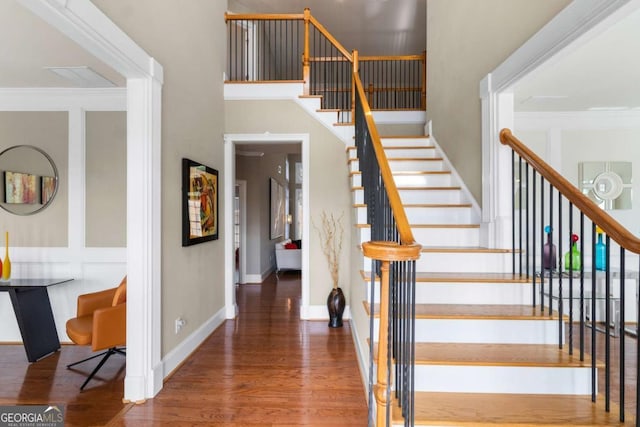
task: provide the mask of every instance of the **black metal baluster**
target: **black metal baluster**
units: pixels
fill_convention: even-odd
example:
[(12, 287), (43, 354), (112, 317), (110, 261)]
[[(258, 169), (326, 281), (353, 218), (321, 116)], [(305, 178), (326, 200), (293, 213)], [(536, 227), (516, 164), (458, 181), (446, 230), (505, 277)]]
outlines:
[(573, 273), (574, 269), (573, 250), (573, 245), (575, 244), (573, 241), (573, 204), (569, 201), (569, 263), (568, 267), (569, 273), (569, 342), (569, 354), (572, 355), (573, 353), (573, 302), (574, 304), (573, 295)]
[(621, 245), (620, 250), (620, 284), (619, 317), (618, 321), (620, 341), (619, 344), (619, 392), (620, 400), (619, 404), (620, 412), (620, 421), (625, 422), (625, 338), (625, 306), (626, 302), (625, 287), (625, 278), (626, 274), (625, 269), (625, 249)]
[(557, 255), (558, 267), (558, 283), (559, 287), (558, 294), (558, 315), (559, 349), (562, 349), (564, 344), (563, 335), (563, 279), (562, 274), (563, 250), (562, 241), (563, 229), (562, 214), (563, 198), (562, 193), (558, 190), (558, 251)]
[(584, 252), (584, 214), (582, 211), (580, 214), (580, 247), (581, 257), (580, 280), (580, 360), (584, 362), (585, 330), (585, 322), (584, 315), (585, 317), (584, 294), (584, 267), (585, 263)]
[(522, 266), (523, 264), (522, 260), (523, 238), (523, 215), (522, 192), (523, 183), (522, 170), (522, 159), (519, 155), (518, 164), (518, 190), (519, 222), (518, 226), (519, 230), (518, 233), (519, 243), (518, 260), (519, 268), (519, 272), (520, 278), (522, 275)]
[[(529, 266), (529, 225), (529, 213), (530, 209), (529, 202), (529, 165), (527, 161), (525, 164), (525, 198), (524, 196), (525, 204), (525, 211), (526, 215), (525, 226), (525, 231), (526, 235), (525, 242), (525, 250), (524, 255), (526, 264), (525, 267), (525, 273), (528, 274), (530, 273)], [(523, 207), (521, 204), (521, 211)]]
[(610, 412), (610, 370), (611, 366), (610, 353), (610, 335), (609, 330), (611, 322), (610, 303), (610, 238), (608, 234), (606, 236), (606, 265), (605, 274), (606, 272), (605, 281), (605, 408), (606, 412)]
[[(549, 299), (548, 297), (549, 305), (548, 304), (549, 309), (548, 313), (551, 317), (553, 313), (552, 305), (553, 297), (553, 275), (556, 267), (555, 262), (557, 262), (557, 252), (556, 255), (556, 259), (554, 260), (552, 255), (553, 251), (550, 251), (551, 255), (551, 259), (549, 275)], [(554, 189), (550, 182), (549, 185), (549, 222), (550, 232), (549, 230), (551, 246), (553, 247), (553, 191)]]
[(516, 269), (515, 238), (515, 210), (516, 212), (515, 203), (516, 186), (515, 169), (515, 151), (512, 151), (511, 154), (512, 175), (511, 179), (512, 185), (511, 195), (512, 201), (512, 274), (516, 274)]
[(532, 182), (533, 186), (532, 191), (532, 222), (531, 220), (532, 228), (532, 262), (533, 270), (531, 275), (532, 281), (532, 305), (535, 309), (536, 303), (536, 237), (536, 170), (532, 167)]
[(596, 372), (596, 297), (596, 252), (595, 248), (596, 240), (596, 224), (592, 221), (592, 249), (591, 247), (592, 257), (591, 304), (591, 316), (590, 320), (591, 324), (591, 352), (592, 396), (592, 401), (596, 402), (596, 395), (597, 391), (596, 386), (597, 379)]
[(543, 176), (540, 174), (540, 213), (541, 211), (540, 218), (541, 223), (540, 232), (540, 248), (541, 260), (542, 260), (540, 268), (541, 277), (540, 288), (540, 310), (542, 315), (544, 312), (544, 297), (545, 281), (544, 256), (545, 258), (544, 250), (544, 246), (545, 238), (544, 240), (545, 227), (544, 214), (545, 210), (544, 203), (545, 198), (544, 191), (544, 185), (545, 181)]

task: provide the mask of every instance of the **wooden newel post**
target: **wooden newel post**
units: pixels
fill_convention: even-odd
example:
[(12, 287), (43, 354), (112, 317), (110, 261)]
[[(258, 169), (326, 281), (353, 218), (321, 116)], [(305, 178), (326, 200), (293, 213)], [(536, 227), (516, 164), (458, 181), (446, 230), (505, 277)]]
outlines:
[(303, 95), (310, 95), (310, 50), (309, 46), (310, 18), (310, 9), (305, 7), (304, 12), (304, 39), (303, 64)]
[(389, 296), (390, 292), (389, 273), (390, 261), (409, 261), (419, 259), (421, 246), (417, 244), (401, 245), (394, 242), (376, 241), (363, 243), (363, 254), (367, 257), (381, 261), (381, 279), (379, 325), (377, 368), (377, 382), (373, 390), (376, 401), (376, 426), (382, 427), (387, 425), (387, 421), (390, 414), (386, 412), (389, 400), (389, 385), (387, 381), (387, 369), (389, 357), (388, 351), (389, 331)]
[(356, 91), (355, 76), (359, 71), (359, 64), (358, 53), (357, 49), (352, 51), (353, 63), (353, 68), (351, 96), (351, 123), (354, 124), (355, 122), (355, 115), (356, 95)]

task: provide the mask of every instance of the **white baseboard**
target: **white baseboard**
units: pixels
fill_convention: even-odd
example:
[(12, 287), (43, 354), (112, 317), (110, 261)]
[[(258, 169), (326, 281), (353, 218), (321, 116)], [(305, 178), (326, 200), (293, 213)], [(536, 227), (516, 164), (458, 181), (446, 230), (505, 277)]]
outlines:
[(194, 352), (203, 341), (217, 328), (225, 321), (225, 309), (224, 307), (202, 325), (175, 348), (168, 353), (163, 359), (163, 378), (165, 378), (171, 373)]
[(246, 282), (244, 283), (261, 283), (275, 270), (273, 269), (275, 268), (271, 267), (266, 270), (260, 274), (246, 274), (245, 276)]
[[(368, 347), (365, 347), (365, 349), (361, 348), (361, 341), (356, 328), (352, 322), (351, 327), (352, 335), (357, 355), (359, 368), (365, 392), (365, 398), (368, 402), (368, 392), (369, 380), (368, 376), (369, 362)], [(364, 350), (368, 350), (365, 354)]]

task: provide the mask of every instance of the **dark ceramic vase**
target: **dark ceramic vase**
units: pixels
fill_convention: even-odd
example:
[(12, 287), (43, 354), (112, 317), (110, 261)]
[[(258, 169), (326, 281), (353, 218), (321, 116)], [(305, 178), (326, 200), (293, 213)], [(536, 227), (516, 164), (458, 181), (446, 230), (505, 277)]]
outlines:
[(328, 326), (332, 328), (337, 328), (343, 326), (342, 318), (345, 307), (345, 297), (340, 287), (332, 289), (327, 299), (327, 306), (330, 320)]

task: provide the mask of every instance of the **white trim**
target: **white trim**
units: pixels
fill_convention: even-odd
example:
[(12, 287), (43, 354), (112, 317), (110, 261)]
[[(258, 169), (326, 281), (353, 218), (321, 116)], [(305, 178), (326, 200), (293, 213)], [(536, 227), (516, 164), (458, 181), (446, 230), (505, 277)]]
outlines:
[[(228, 236), (233, 235), (233, 201), (235, 177), (235, 143), (254, 143), (267, 144), (300, 143), (302, 147), (303, 179), (302, 187), (303, 193), (303, 241), (309, 241), (310, 235), (308, 224), (310, 224), (309, 200), (310, 138), (309, 134), (271, 134), (267, 132), (262, 134), (225, 134), (224, 139), (224, 175), (225, 189), (224, 193), (225, 211), (224, 229)], [(227, 313), (227, 319), (233, 313), (234, 318), (236, 312), (234, 274), (233, 239), (226, 239), (225, 254), (225, 302)], [(302, 274), (300, 315), (302, 319), (307, 319), (309, 309), (310, 291), (309, 264), (310, 265), (308, 245), (303, 245), (302, 252)], [(246, 281), (251, 280), (249, 274)]]
[(479, 83), (479, 88), (482, 110), (482, 134), (483, 170), (482, 174), (483, 212), (481, 235), (481, 244), (491, 247), (498, 247), (503, 245), (509, 232), (510, 216), (505, 206), (510, 190), (506, 190), (502, 182), (510, 182), (511, 157), (499, 141), (499, 132), (504, 127), (514, 128), (513, 94), (508, 91), (515, 83), (542, 65), (547, 65), (560, 56), (561, 52), (582, 42), (593, 35), (595, 31), (601, 31), (631, 9), (640, 7), (640, 0), (613, 0), (605, 2), (598, 0), (582, 0), (572, 2)]
[(124, 399), (130, 401), (140, 401), (154, 396), (162, 387), (161, 340), (161, 232), (161, 173), (160, 152), (162, 67), (120, 29), (89, 0), (20, 0), (20, 3), (84, 48), (90, 53), (127, 78), (127, 267), (128, 281), (127, 340), (127, 358)]
[(88, 111), (126, 111), (126, 88), (93, 89), (81, 88), (0, 88), (0, 111), (64, 111), (76, 109), (82, 109)]
[[(367, 346), (365, 347), (366, 351), (365, 353), (361, 347), (361, 343), (367, 343), (368, 340), (361, 341), (357, 331), (357, 328), (352, 320), (350, 326), (351, 328), (353, 341), (355, 346), (357, 355), (358, 363), (366, 399), (368, 405), (369, 371), (369, 347)], [(368, 327), (367, 328), (367, 332), (369, 332)]]
[(640, 126), (640, 111), (579, 111), (575, 112), (516, 112), (514, 120), (514, 132), (519, 131), (526, 131), (547, 130), (553, 128), (565, 130), (597, 130), (620, 129), (638, 129)]
[(270, 269), (266, 272), (261, 273), (263, 274), (246, 274), (246, 280), (243, 284), (256, 284), (261, 283), (274, 271), (272, 267), (271, 269)]
[(225, 312), (224, 308), (213, 315), (210, 319), (205, 322), (165, 356), (163, 362), (163, 377), (167, 377), (177, 368), (220, 326), (225, 322)]

